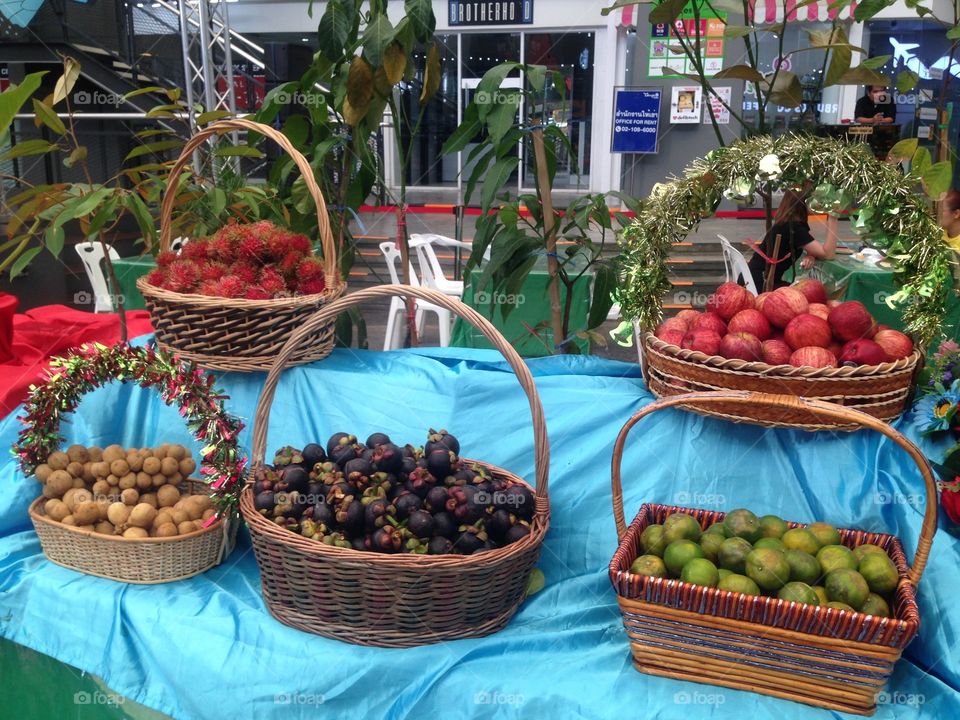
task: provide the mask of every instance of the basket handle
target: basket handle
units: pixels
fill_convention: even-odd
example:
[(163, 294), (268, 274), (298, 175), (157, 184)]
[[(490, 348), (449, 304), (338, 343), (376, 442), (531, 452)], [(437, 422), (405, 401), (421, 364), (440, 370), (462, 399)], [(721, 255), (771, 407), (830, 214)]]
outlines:
[(888, 424), (861, 411), (822, 401), (787, 395), (759, 393), (747, 391), (716, 391), (691, 393), (662, 398), (646, 406), (633, 415), (622, 428), (615, 443), (612, 461), (612, 486), (613, 508), (618, 540), (622, 540), (626, 531), (621, 480), (621, 463), (626, 438), (633, 426), (644, 417), (662, 409), (677, 406), (721, 404), (760, 405), (795, 409), (802, 408), (817, 416), (873, 429), (893, 440), (907, 452), (919, 468), (925, 484), (926, 496), (925, 512), (915, 555), (907, 579), (914, 587), (918, 584), (927, 562), (937, 524), (937, 489), (932, 470), (925, 456), (909, 439)]
[(171, 221), (173, 208), (177, 193), (178, 177), (185, 167), (191, 162), (193, 153), (211, 137), (238, 130), (252, 131), (270, 138), (291, 156), (301, 173), (308, 191), (315, 203), (326, 278), (329, 285), (340, 281), (336, 249), (325, 202), (309, 162), (284, 134), (270, 126), (247, 119), (233, 118), (211, 123), (199, 131), (188, 140), (170, 171), (168, 184), (164, 194), (160, 212), (159, 247), (162, 252), (170, 249), (172, 232)]
[(342, 297), (319, 309), (291, 335), (278, 354), (268, 374), (259, 398), (254, 418), (253, 433), (253, 467), (261, 466), (264, 461), (270, 409), (279, 379), (288, 359), (306, 338), (336, 318), (338, 314), (367, 300), (396, 296), (417, 298), (445, 308), (480, 330), (509, 363), (527, 396), (533, 423), (535, 456), (537, 512), (548, 507), (549, 443), (542, 406), (531, 374), (526, 364), (498, 330), (484, 317), (461, 301), (431, 289), (397, 284), (388, 284), (362, 289)]

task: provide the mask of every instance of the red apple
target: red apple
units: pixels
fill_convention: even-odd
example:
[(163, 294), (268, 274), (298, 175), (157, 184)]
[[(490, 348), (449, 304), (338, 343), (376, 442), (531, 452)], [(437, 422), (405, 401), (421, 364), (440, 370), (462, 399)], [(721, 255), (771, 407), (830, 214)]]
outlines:
[(717, 355), (721, 341), (721, 336), (713, 330), (705, 329), (693, 329), (686, 334), (682, 340), (681, 347), (685, 349), (697, 351), (710, 355)]
[(768, 297), (773, 293), (771, 292), (762, 292), (756, 297), (755, 302), (755, 309), (762, 312), (763, 309), (763, 305)]
[(809, 304), (804, 295), (799, 291), (789, 287), (783, 287), (773, 292), (763, 303), (763, 313), (772, 325), (779, 328), (784, 328), (796, 316), (807, 312)]
[(914, 352), (914, 346), (910, 337), (901, 332), (890, 329), (879, 330), (873, 337), (873, 341), (880, 346), (891, 360), (895, 360), (908, 357)]
[(657, 332), (656, 337), (662, 341), (670, 345), (681, 346), (683, 340), (686, 334), (684, 331), (676, 329), (667, 329)]
[(741, 310), (754, 308), (755, 297), (745, 288), (733, 282), (726, 282), (719, 286), (715, 292), (707, 299), (706, 310), (718, 314), (723, 320), (728, 321)]
[(789, 363), (792, 352), (792, 350), (785, 341), (777, 339), (770, 339), (762, 342), (762, 361), (772, 365), (783, 365)]
[(838, 362), (843, 348), (842, 344), (836, 341), (832, 341), (826, 348), (834, 355)]
[(830, 326), (826, 320), (808, 313), (804, 313), (796, 316), (788, 323), (784, 331), (784, 338), (788, 345), (794, 350), (804, 347), (816, 346), (825, 348), (830, 344), (832, 337)]
[(810, 303), (807, 312), (824, 320), (827, 320), (829, 315), (830, 309), (826, 304), (820, 303)]
[(726, 322), (715, 313), (709, 312), (705, 312), (697, 317), (689, 329), (691, 330), (710, 330), (722, 337), (727, 331), (727, 327)]
[(763, 314), (763, 313), (755, 309), (746, 309), (740, 311), (730, 319), (727, 329), (729, 333), (744, 332), (752, 334), (761, 340), (769, 339), (772, 331), (769, 322)]
[(838, 305), (842, 304), (842, 301), (838, 300), (828, 300), (825, 304), (831, 309), (838, 306)]
[(669, 318), (660, 323), (655, 332), (655, 336), (663, 340), (661, 333), (671, 330), (678, 331), (682, 334), (681, 335), (686, 333), (688, 329), (688, 325), (684, 320), (675, 317)]
[(686, 309), (677, 313), (676, 318), (682, 320), (686, 323), (688, 329), (691, 329), (695, 320), (702, 314), (696, 310)]
[(877, 365), (887, 361), (887, 354), (880, 345), (873, 341), (868, 339), (863, 338), (849, 341), (844, 345), (839, 358), (840, 364), (863, 365)]
[(816, 368), (837, 367), (837, 359), (832, 352), (825, 348), (819, 347), (803, 347), (793, 352), (789, 360), (789, 364), (797, 367), (811, 367)]
[(813, 278), (806, 277), (799, 280), (791, 286), (800, 291), (807, 299), (809, 303), (824, 303), (828, 300), (826, 290), (822, 282)]
[(875, 322), (872, 316), (863, 304), (858, 301), (846, 301), (831, 309), (828, 317), (828, 321), (833, 333), (839, 340), (848, 341), (865, 337), (871, 337), (875, 332)]
[(719, 348), (719, 355), (729, 359), (737, 359), (749, 361), (760, 360), (762, 356), (762, 344), (756, 336), (746, 332), (729, 333), (722, 338)]

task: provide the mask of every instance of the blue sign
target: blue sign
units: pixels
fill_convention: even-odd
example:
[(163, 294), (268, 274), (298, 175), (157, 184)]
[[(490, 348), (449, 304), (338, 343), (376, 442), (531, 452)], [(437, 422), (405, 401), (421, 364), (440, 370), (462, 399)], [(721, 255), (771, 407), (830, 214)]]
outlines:
[(611, 152), (628, 153), (657, 153), (658, 131), (662, 92), (661, 89), (638, 89), (630, 90), (620, 89), (615, 91), (615, 96)]

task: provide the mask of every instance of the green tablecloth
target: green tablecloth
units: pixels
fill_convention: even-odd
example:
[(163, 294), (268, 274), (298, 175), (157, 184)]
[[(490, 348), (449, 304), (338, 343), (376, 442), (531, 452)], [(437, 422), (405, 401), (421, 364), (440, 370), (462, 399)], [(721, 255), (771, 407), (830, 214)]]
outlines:
[[(885, 301), (897, 291), (892, 270), (873, 263), (858, 260), (851, 255), (840, 255), (831, 260), (817, 262), (808, 274), (823, 281), (832, 297), (845, 300), (856, 300), (864, 304), (879, 323), (898, 330), (904, 330), (903, 315), (904, 305), (890, 307)], [(948, 338), (960, 339), (960, 301), (956, 294), (950, 294), (947, 306), (947, 312), (942, 325), (944, 333)]]
[[(551, 317), (548, 290), (549, 275), (547, 269), (546, 257), (540, 257), (516, 294), (494, 293), (490, 282), (482, 291), (474, 291), (482, 275), (482, 269), (474, 268), (465, 279), (463, 302), (491, 321), (522, 357), (541, 357), (553, 354), (554, 339), (550, 321)], [(588, 271), (575, 282), (569, 325), (571, 334), (586, 326), (590, 304), (593, 274)], [(472, 325), (457, 318), (451, 337), (451, 346), (492, 349), (492, 344)], [(590, 354), (590, 344), (588, 340), (578, 338), (573, 340), (582, 354)], [(561, 307), (566, 295), (566, 289), (560, 284)]]
[(112, 263), (117, 277), (120, 291), (124, 298), (124, 304), (125, 310), (138, 310), (146, 308), (143, 297), (137, 289), (136, 282), (140, 277), (147, 274), (156, 267), (155, 259), (150, 255), (122, 258)]

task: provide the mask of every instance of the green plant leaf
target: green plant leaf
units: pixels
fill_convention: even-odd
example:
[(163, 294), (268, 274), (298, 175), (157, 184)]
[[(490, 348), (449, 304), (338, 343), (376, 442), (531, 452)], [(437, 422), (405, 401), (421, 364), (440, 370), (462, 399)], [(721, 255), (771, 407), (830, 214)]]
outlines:
[(487, 129), (494, 144), (498, 145), (516, 121), (520, 95), (516, 90), (499, 91), (497, 96), (500, 101), (496, 103), (486, 118)]
[(912, 158), (918, 147), (919, 141), (916, 137), (904, 139), (898, 142), (892, 147), (888, 153), (888, 158), (895, 159), (906, 160)]
[[(78, 219), (87, 215), (95, 209), (109, 196), (115, 191), (111, 188), (105, 187), (100, 187), (85, 195), (77, 202), (69, 204), (69, 212), (73, 216), (67, 219)], [(66, 206), (61, 216), (68, 211)]]
[(54, 91), (52, 95), (52, 106), (67, 98), (74, 86), (80, 74), (80, 63), (72, 57), (66, 56), (63, 60), (64, 71), (60, 78), (56, 82)]
[(183, 142), (179, 140), (163, 140), (144, 144), (137, 147), (130, 151), (124, 159), (125, 162), (131, 159), (152, 153), (160, 153), (169, 150), (176, 149), (182, 147)]
[(728, 39), (732, 39), (744, 37), (756, 31), (754, 27), (735, 25), (726, 25), (724, 29), (724, 37)]
[(139, 96), (152, 93), (161, 93), (165, 91), (164, 87), (156, 86), (151, 86), (137, 89), (123, 95), (122, 98), (125, 100)]
[(0, 134), (7, 131), (16, 115), (40, 86), (43, 78), (47, 73), (45, 71), (28, 74), (20, 85), (14, 86), (12, 85), (0, 93)]
[(946, 37), (951, 40), (960, 39), (960, 24), (958, 24), (949, 29), (946, 33)]
[(47, 248), (55, 257), (59, 257), (64, 245), (65, 237), (65, 233), (62, 226), (51, 226), (47, 227), (44, 234), (44, 242)]
[(215, 110), (211, 111), (208, 111), (201, 114), (196, 117), (196, 123), (200, 126), (205, 125), (208, 123), (232, 117), (234, 114), (229, 111), (221, 110)]
[(951, 161), (941, 161), (930, 166), (922, 176), (923, 182), (927, 193), (932, 199), (937, 200), (950, 189), (952, 180), (953, 170)]
[(864, 0), (858, 4), (853, 13), (853, 17), (856, 22), (863, 22), (868, 20), (887, 7), (893, 4), (893, 0)]
[(491, 206), (495, 198), (496, 194), (504, 185), (513, 171), (519, 164), (519, 156), (509, 156), (500, 159), (496, 162), (485, 177), (481, 197), (481, 208), (485, 213)]
[(405, 0), (404, 6), (405, 12), (405, 16), (408, 18), (416, 39), (419, 43), (424, 44), (428, 42), (434, 33), (436, 26), (436, 19), (434, 15), (431, 0)]
[(329, 0), (325, 10), (319, 22), (317, 33), (318, 37), (319, 51), (329, 59), (335, 61), (343, 57), (345, 45), (348, 41), (352, 20), (340, 0)]
[(601, 15), (605, 17), (615, 10), (628, 6), (644, 4), (652, 4), (655, 0), (617, 0), (613, 4), (608, 7), (606, 7), (601, 10)]
[[(850, 68), (852, 60), (852, 51), (849, 46), (841, 45), (836, 45), (830, 49), (830, 58), (826, 74), (824, 80), (824, 87), (832, 86), (840, 82), (844, 75)], [(845, 33), (842, 37), (846, 40)], [(843, 32), (839, 27), (838, 31)]]
[(262, 158), (265, 154), (255, 147), (247, 145), (221, 145), (216, 148), (214, 155), (218, 157), (243, 157)]
[(35, 115), (35, 126), (45, 125), (58, 135), (63, 135), (67, 132), (64, 124), (52, 107), (51, 107), (44, 102), (32, 97), (32, 102)]
[(916, 85), (919, 80), (919, 75), (913, 71), (909, 70), (905, 70), (898, 72), (895, 82), (895, 86), (898, 92), (903, 93), (911, 92), (916, 86)]
[(368, 24), (363, 34), (362, 40), (363, 48), (363, 54), (373, 67), (379, 67), (383, 64), (384, 54), (387, 47), (393, 40), (395, 31), (393, 26), (385, 14), (378, 14), (373, 17)]
[(441, 154), (446, 155), (459, 152), (467, 147), (473, 140), (482, 127), (479, 117), (478, 106), (472, 101), (464, 111), (461, 123), (447, 139), (441, 149)]
[(424, 74), (423, 85), (419, 100), (421, 105), (429, 102), (436, 93), (440, 85), (442, 68), (441, 68), (439, 52), (437, 45), (433, 42), (428, 51)]
[(543, 93), (546, 81), (546, 66), (542, 65), (527, 65), (525, 70), (526, 81), (534, 93)]
[(763, 75), (754, 68), (747, 65), (734, 65), (723, 69), (714, 75), (714, 79), (736, 79), (757, 82), (764, 80)]
[(521, 64), (514, 62), (505, 62), (493, 67), (485, 73), (478, 84), (472, 104), (477, 106), (480, 120), (484, 120), (494, 105), (493, 101), (503, 82), (509, 73), (519, 68)]
[(860, 64), (874, 70), (881, 68), (891, 59), (892, 55), (884, 55), (880, 56), (872, 57), (861, 60)]
[(132, 192), (127, 194), (125, 201), (126, 206), (135, 219), (143, 237), (144, 244), (149, 250), (156, 241), (156, 227), (154, 219), (146, 205), (136, 192)]
[(910, 167), (912, 173), (919, 177), (923, 177), (926, 172), (933, 164), (931, 153), (926, 147), (918, 147), (911, 158)]
[(604, 323), (614, 301), (612, 293), (618, 284), (618, 277), (613, 267), (605, 263), (598, 263), (594, 266), (594, 279), (593, 292), (587, 324), (588, 329), (597, 327)]
[(86, 159), (88, 154), (88, 150), (86, 146), (77, 146), (69, 155), (68, 157), (64, 159), (63, 163), (65, 167), (71, 168), (78, 162), (80, 162)]
[[(475, 149), (471, 153), (471, 157), (477, 150), (481, 151), (471, 169), (470, 175), (465, 188), (465, 202), (469, 202), (472, 197), (476, 186), (484, 177), (490, 165), (496, 158), (495, 148), (490, 143), (479, 143)], [(471, 165), (469, 160), (464, 163), (465, 168)]]
[(9, 150), (0, 157), (0, 159), (7, 160), (20, 157), (33, 156), (43, 154), (57, 148), (57, 146), (42, 139), (33, 139), (20, 142), (16, 144)]
[(880, 85), (887, 86), (890, 80), (885, 76), (861, 64), (846, 71), (840, 78), (837, 84), (848, 85)]
[(26, 268), (36, 255), (42, 251), (43, 246), (38, 246), (27, 249), (21, 253), (13, 263), (10, 268), (9, 276), (11, 280), (15, 278)]
[(785, 107), (798, 107), (803, 103), (802, 88), (799, 78), (792, 72), (781, 71), (777, 74), (775, 82), (771, 89), (769, 97), (774, 102)]
[(672, 23), (681, 13), (689, 0), (664, 0), (649, 12), (649, 21), (651, 24), (662, 23)]

